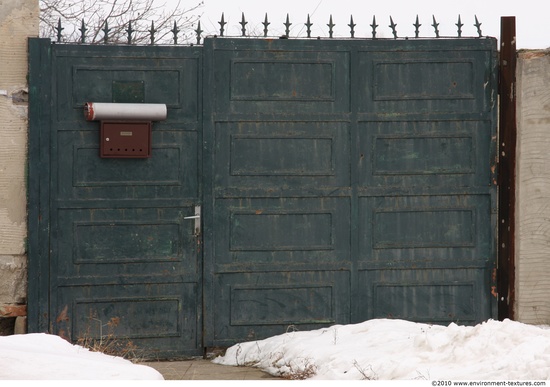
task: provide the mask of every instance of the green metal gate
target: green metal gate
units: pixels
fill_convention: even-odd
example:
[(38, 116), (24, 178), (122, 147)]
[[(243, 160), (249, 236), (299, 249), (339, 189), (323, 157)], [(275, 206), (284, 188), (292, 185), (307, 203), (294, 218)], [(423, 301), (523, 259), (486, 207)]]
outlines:
[[(202, 263), (200, 251), (200, 238), (191, 219), (202, 197), (200, 151), (202, 131), (201, 97), (202, 52), (200, 48), (181, 47), (177, 49), (160, 47), (50, 45), (49, 40), (30, 40), (31, 113), (30, 118), (30, 201), (39, 208), (30, 211), (30, 219), (38, 228), (29, 248), (29, 317), (31, 331), (50, 331), (73, 341), (83, 338), (95, 339), (109, 335), (128, 340), (143, 351), (146, 357), (169, 357), (202, 353)], [(99, 157), (99, 122), (86, 122), (83, 113), (84, 102), (163, 102), (169, 110), (167, 121), (153, 123), (152, 157), (147, 159), (112, 159)]]
[[(49, 331), (74, 340), (84, 336), (96, 337), (112, 330), (116, 337), (126, 338), (147, 351), (145, 356), (164, 358), (202, 354), (203, 347), (222, 346), (285, 332), (288, 328), (307, 329), (385, 317), (427, 322), (472, 324), (497, 316), (494, 292), (496, 209), (495, 161), (496, 107), (496, 39), (362, 40), (210, 39), (201, 47), (161, 47), (52, 45), (48, 40), (30, 39), (29, 234), (29, 331)], [(154, 123), (151, 159), (100, 159), (98, 123), (84, 121), (82, 107), (88, 101), (165, 103), (168, 107), (168, 120)], [(202, 234), (191, 218), (202, 204)]]
[(495, 39), (407, 40), (262, 40), (210, 39), (205, 41), (205, 184), (205, 301), (207, 309), (217, 313), (205, 315), (207, 345), (226, 345), (285, 332), (289, 328), (308, 329), (385, 317), (428, 322), (474, 324), (495, 315), (495, 299), (491, 293), (495, 263), (495, 185), (494, 180), (496, 89)]

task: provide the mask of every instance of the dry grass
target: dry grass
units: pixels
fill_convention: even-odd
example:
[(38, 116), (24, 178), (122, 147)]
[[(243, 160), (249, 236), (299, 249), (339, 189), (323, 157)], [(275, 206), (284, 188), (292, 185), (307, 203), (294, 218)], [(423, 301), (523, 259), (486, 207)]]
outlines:
[[(115, 337), (114, 330), (120, 323), (120, 318), (116, 317), (112, 317), (105, 325), (99, 319), (91, 318), (99, 322), (100, 326), (99, 338), (93, 338), (89, 331), (90, 327), (85, 335), (77, 339), (77, 344), (94, 352), (100, 352), (108, 355), (120, 357), (127, 359), (135, 363), (139, 362), (143, 360), (139, 348), (129, 339)], [(107, 334), (103, 334), (103, 327), (107, 327)]]

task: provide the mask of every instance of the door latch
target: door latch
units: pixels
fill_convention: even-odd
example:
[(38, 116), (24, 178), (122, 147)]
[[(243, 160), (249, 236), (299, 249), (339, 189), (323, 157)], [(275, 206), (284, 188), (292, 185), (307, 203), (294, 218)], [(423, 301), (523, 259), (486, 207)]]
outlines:
[(185, 217), (183, 218), (186, 220), (194, 219), (195, 223), (194, 228), (194, 234), (196, 237), (200, 236), (201, 228), (201, 208), (200, 204), (195, 206), (195, 211), (194, 215)]

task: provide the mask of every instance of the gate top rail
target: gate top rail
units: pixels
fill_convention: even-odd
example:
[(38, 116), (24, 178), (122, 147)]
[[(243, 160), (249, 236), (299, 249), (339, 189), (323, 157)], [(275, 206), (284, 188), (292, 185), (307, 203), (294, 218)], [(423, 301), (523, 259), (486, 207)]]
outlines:
[[(417, 14), (416, 21), (411, 24), (415, 27), (413, 39), (426, 38), (463, 38), (462, 27), (466, 24), (462, 23), (460, 14), (455, 25), (457, 29), (456, 36), (440, 36), (439, 24), (433, 14), (432, 19), (433, 36), (420, 36), (420, 29), (422, 25)], [(103, 33), (103, 44), (126, 44), (130, 45), (134, 44), (134, 35), (137, 30), (132, 27), (131, 21), (126, 25), (125, 31), (127, 35), (126, 41), (113, 41), (109, 34), (111, 30), (107, 19), (100, 28)], [(387, 27), (391, 30), (392, 38), (380, 38), (378, 35), (380, 25), (377, 22), (375, 14), (370, 25), (371, 31), (371, 36), (362, 39), (409, 39), (409, 36), (400, 36), (398, 32), (397, 25), (390, 15)], [(290, 32), (291, 20), (287, 13), (285, 22), (281, 24), (285, 27), (284, 34), (277, 37), (282, 39), (295, 38), (321, 39), (321, 37), (313, 37), (311, 33), (312, 22), (309, 13), (306, 20), (303, 24), (306, 28), (306, 35), (301, 37), (299, 32), (296, 36), (291, 36)], [(239, 37), (257, 38), (262, 36), (246, 29), (248, 22), (243, 11), (240, 23), (241, 34)], [(220, 27), (218, 31), (210, 35), (217, 37), (227, 37), (226, 32), (226, 24), (224, 13), (222, 13), (219, 23)], [(151, 26), (147, 31), (149, 35), (149, 45), (158, 45), (164, 43), (155, 41), (155, 35), (158, 31), (155, 27), (152, 21)], [(57, 43), (63, 43), (63, 32), (64, 28), (60, 18), (55, 28), (56, 32)], [(178, 45), (178, 33), (181, 31), (175, 21), (173, 27), (170, 31), (172, 35), (171, 43), (168, 44)], [(74, 43), (86, 44), (86, 32), (89, 30), (82, 19), (80, 31), (80, 40)], [(205, 31), (201, 29), (200, 19), (194, 32), (197, 45), (200, 45)], [(264, 20), (261, 24), (263, 25), (263, 37), (267, 38), (270, 32), (269, 27), (271, 23), (266, 12)], [(349, 38), (357, 38), (355, 28), (357, 25), (354, 21), (353, 15), (351, 14), (349, 24)], [(334, 30), (335, 24), (331, 14), (327, 25), (328, 29), (329, 39), (334, 38)], [(481, 23), (475, 14), (475, 22), (473, 25), (477, 31), (477, 36), (472, 36), (475, 38), (482, 38)], [(193, 46), (196, 43), (186, 43)]]

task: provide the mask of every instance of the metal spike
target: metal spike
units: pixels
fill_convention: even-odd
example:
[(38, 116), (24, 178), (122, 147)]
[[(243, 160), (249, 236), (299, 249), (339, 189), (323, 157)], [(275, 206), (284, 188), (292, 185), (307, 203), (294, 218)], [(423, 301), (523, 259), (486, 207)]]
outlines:
[(149, 30), (150, 36), (150, 45), (154, 45), (155, 39), (155, 32), (157, 31), (154, 27), (154, 23), (152, 20), (151, 25), (151, 29)]
[(81, 33), (81, 43), (85, 43), (85, 41), (86, 33), (87, 29), (85, 25), (84, 20), (82, 20), (81, 24), (81, 28), (79, 30)]
[(132, 29), (132, 23), (130, 20), (129, 23), (127, 30), (126, 28), (127, 36), (127, 41), (128, 45), (131, 45), (132, 43), (132, 35), (134, 31), (136, 30)]
[(64, 29), (61, 24), (61, 20), (59, 17), (58, 21), (58, 25), (54, 28), (57, 30), (57, 42), (59, 43), (61, 42), (62, 34), (62, 30), (64, 30)]
[(108, 44), (109, 34), (110, 29), (109, 29), (108, 25), (108, 21), (106, 19), (105, 23), (105, 27), (101, 30), (104, 32), (104, 44)]
[(224, 26), (227, 24), (224, 19), (224, 14), (222, 11), (221, 21), (217, 22), (220, 24), (220, 36), (224, 37)]
[(454, 24), (458, 27), (458, 37), (461, 37), (462, 33), (462, 26), (465, 24), (461, 23), (461, 18), (459, 14), (458, 19), (458, 23)]
[(311, 26), (313, 25), (310, 21), (310, 16), (308, 13), (307, 19), (307, 23), (306, 21), (305, 25), (307, 29), (307, 37), (310, 38), (311, 38)]
[(241, 24), (242, 28), (241, 29), (243, 38), (245, 35), (246, 37), (246, 24), (248, 24), (245, 19), (244, 12), (242, 14), (242, 21), (238, 24)]
[(477, 30), (479, 37), (482, 37), (482, 33), (481, 28), (482, 23), (479, 22), (477, 18), (477, 15), (475, 15), (475, 22), (474, 26), (478, 29)]
[(203, 30), (201, 30), (201, 24), (199, 19), (198, 23), (196, 31), (195, 29), (197, 41), (197, 45), (199, 45), (201, 40), (201, 32), (202, 34)]
[(173, 37), (174, 45), (177, 45), (178, 43), (178, 36), (177, 36), (180, 30), (178, 29), (176, 21), (174, 21), (174, 26), (172, 30), (170, 31), (173, 33)]
[(397, 39), (397, 33), (396, 28), (397, 24), (394, 23), (392, 18), (390, 15), (390, 24), (389, 26), (392, 30), (392, 34), (393, 32), (394, 39)]
[(376, 29), (379, 25), (376, 24), (376, 20), (374, 15), (373, 17), (373, 21), (370, 25), (372, 29), (372, 38), (375, 39), (376, 39)]
[(336, 25), (333, 22), (332, 15), (330, 15), (329, 24), (326, 25), (329, 27), (329, 37), (332, 38), (333, 38), (333, 27)]
[(350, 19), (350, 24), (347, 25), (351, 28), (350, 29), (351, 38), (354, 38), (354, 33), (355, 35), (354, 27), (355, 29), (356, 23), (355, 25), (353, 21), (353, 17), (351, 14)]
[(422, 24), (419, 23), (419, 19), (417, 14), (415, 23), (413, 25), (415, 28), (415, 38), (418, 38), (419, 36), (419, 29)]
[(285, 26), (285, 33), (286, 37), (289, 37), (290, 35), (290, 25), (292, 25), (293, 24), (289, 22), (289, 15), (287, 12), (286, 21), (284, 24)]
[(432, 25), (434, 28), (435, 34), (437, 39), (438, 37), (439, 39), (439, 31), (438, 29), (439, 23), (437, 23), (434, 15), (432, 15), (433, 19), (433, 23)]
[(268, 16), (266, 12), (264, 22), (262, 23), (264, 26), (264, 37), (267, 37), (268, 31), (268, 27), (271, 23), (268, 20)]

